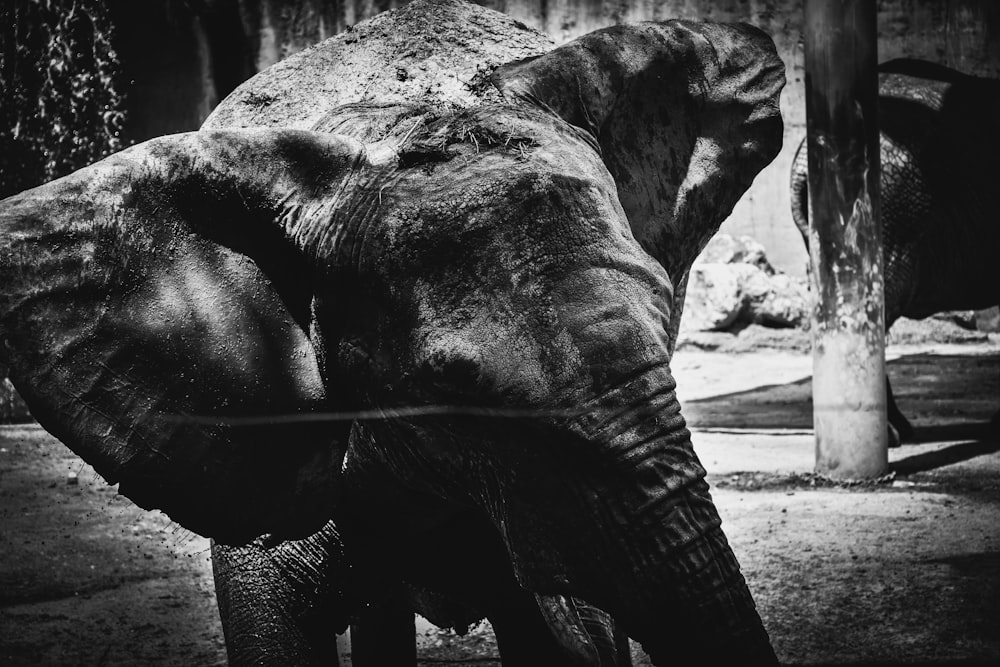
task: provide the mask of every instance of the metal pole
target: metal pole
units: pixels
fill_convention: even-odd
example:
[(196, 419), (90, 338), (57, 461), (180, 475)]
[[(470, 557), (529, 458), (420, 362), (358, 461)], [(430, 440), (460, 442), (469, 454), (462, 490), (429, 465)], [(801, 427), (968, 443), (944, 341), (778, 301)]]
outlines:
[(840, 479), (860, 479), (880, 476), (888, 470), (884, 346), (884, 302), (879, 212), (879, 150), (877, 116), (877, 33), (875, 0), (805, 0), (805, 51), (809, 181), (811, 278), (815, 304), (813, 315), (813, 391), (817, 473)]

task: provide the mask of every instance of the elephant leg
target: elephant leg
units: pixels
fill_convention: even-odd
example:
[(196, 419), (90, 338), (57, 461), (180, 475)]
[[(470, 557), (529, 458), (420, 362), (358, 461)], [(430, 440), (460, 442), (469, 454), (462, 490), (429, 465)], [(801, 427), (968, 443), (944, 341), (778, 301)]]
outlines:
[(909, 421), (901, 411), (895, 401), (888, 376), (886, 376), (886, 396), (887, 418), (889, 433), (889, 447), (898, 447), (901, 443), (914, 441), (914, 431), (913, 427)]
[[(409, 605), (399, 604), (400, 616), (381, 616), (374, 619), (377, 627), (370, 629), (369, 618), (360, 619), (357, 629), (352, 626), (352, 661), (358, 665), (358, 652), (368, 649), (356, 646), (355, 631), (385, 632), (385, 639), (372, 641), (372, 650), (402, 651), (406, 639), (413, 646), (412, 611), (417, 611), (440, 627), (462, 627), (485, 617), (492, 623), (503, 664), (552, 667), (620, 667), (617, 657), (613, 625), (608, 614), (579, 600), (556, 595), (538, 596), (522, 587), (515, 576), (505, 544), (492, 522), (478, 511), (403, 487), (386, 474), (384, 467), (365, 465), (366, 449), (352, 448), (346, 486), (350, 494), (352, 512), (338, 517), (337, 523), (351, 549), (352, 574), (366, 581), (384, 581), (388, 577), (405, 581), (412, 589)], [(364, 665), (414, 664), (398, 659), (371, 660)], [(402, 628), (402, 615), (406, 615), (409, 635)]]
[[(352, 630), (352, 661), (358, 665), (413, 665), (411, 655), (403, 650), (413, 646), (412, 610), (416, 610), (441, 627), (459, 627), (484, 617), (492, 624), (503, 664), (554, 667), (618, 667), (629, 664), (617, 662), (616, 644), (609, 615), (581, 601), (558, 596), (537, 596), (521, 587), (515, 578), (502, 540), (487, 519), (477, 514), (447, 512), (436, 506), (439, 501), (419, 495), (407, 495), (399, 505), (377, 508), (392, 495), (384, 493), (362, 506), (367, 513), (362, 524), (386, 531), (382, 540), (369, 533), (351, 540), (352, 548), (362, 543), (365, 547), (357, 559), (365, 579), (372, 580), (378, 573), (398, 575), (414, 587), (409, 604), (397, 603), (398, 615), (388, 608), (372, 617), (364, 616)], [(415, 525), (420, 517), (438, 516), (438, 521), (404, 537), (406, 527), (392, 523), (403, 516), (405, 524)], [(415, 517), (406, 513), (415, 510)]]
[(351, 662), (356, 667), (381, 667), (387, 665), (402, 667), (413, 667), (417, 664), (414, 613), (407, 597), (401, 592), (365, 609), (351, 625)]
[(317, 533), (305, 539), (274, 544), (265, 536), (247, 545), (235, 547), (212, 543), (212, 557), (217, 597), (230, 665), (338, 664), (336, 635), (346, 629), (349, 604), (339, 586), (346, 578), (341, 570), (346, 570), (339, 536), (333, 524), (329, 523)]
[[(560, 595), (535, 595), (519, 585), (508, 563), (499, 537), (485, 521), (463, 516), (428, 534), (427, 546), (434, 563), (421, 563), (424, 582), (451, 599), (468, 608), (480, 609), (492, 625), (503, 665), (559, 667), (628, 667), (631, 663), (621, 661), (611, 616), (601, 610), (580, 600)], [(440, 550), (430, 551), (430, 545), (437, 545)]]

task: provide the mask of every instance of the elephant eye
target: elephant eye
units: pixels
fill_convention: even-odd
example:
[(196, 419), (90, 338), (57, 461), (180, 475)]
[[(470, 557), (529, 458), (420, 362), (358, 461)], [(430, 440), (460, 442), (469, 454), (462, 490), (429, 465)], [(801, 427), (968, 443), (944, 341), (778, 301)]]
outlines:
[(481, 392), (483, 379), (481, 364), (473, 356), (445, 353), (436, 353), (426, 362), (423, 374), (427, 381), (436, 388), (455, 394), (473, 394)]

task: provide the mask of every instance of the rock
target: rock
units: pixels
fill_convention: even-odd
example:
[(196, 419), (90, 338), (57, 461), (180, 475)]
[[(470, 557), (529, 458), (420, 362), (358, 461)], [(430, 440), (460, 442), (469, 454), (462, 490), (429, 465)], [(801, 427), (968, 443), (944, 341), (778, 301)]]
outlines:
[(808, 322), (809, 302), (807, 282), (775, 271), (767, 261), (761, 246), (747, 236), (737, 241), (726, 235), (721, 235), (722, 241), (713, 241), (692, 267), (689, 278), (681, 327), (681, 332), (731, 330), (753, 323), (773, 327), (798, 327)]
[(769, 275), (773, 275), (775, 270), (767, 259), (763, 245), (747, 235), (736, 238), (727, 234), (719, 234), (713, 237), (696, 260), (696, 262), (711, 264), (749, 264), (757, 267)]
[(759, 270), (756, 274), (748, 276), (744, 286), (744, 295), (747, 318), (750, 322), (770, 327), (784, 328), (801, 326), (808, 320), (809, 292), (806, 282), (782, 273), (769, 275)]
[(754, 266), (745, 264), (702, 263), (693, 265), (690, 273), (681, 325), (682, 330), (711, 331), (725, 330), (734, 325), (743, 313), (745, 302), (744, 284), (754, 275), (763, 272)]
[(735, 335), (728, 332), (687, 330), (689, 331), (682, 331), (678, 338), (676, 349), (693, 349), (705, 351), (714, 351), (725, 347), (730, 344)]
[(930, 316), (932, 318), (953, 323), (964, 329), (973, 330), (977, 329), (976, 315), (976, 311), (967, 310), (961, 311), (947, 311), (936, 313)]
[(976, 312), (975, 317), (976, 329), (980, 331), (995, 333), (1000, 332), (1000, 306), (994, 306), (994, 307), (982, 310)]
[(693, 331), (682, 332), (678, 339), (677, 350), (686, 350), (716, 351), (722, 353), (747, 353), (766, 349), (806, 353), (811, 352), (811, 337), (808, 331), (798, 328), (773, 328), (755, 324), (750, 324), (736, 333)]
[(887, 339), (888, 344), (957, 343), (981, 343), (989, 341), (989, 334), (981, 331), (970, 330), (958, 325), (954, 321), (932, 317), (919, 320), (914, 320), (907, 318), (899, 318), (890, 329)]
[(982, 332), (1000, 332), (1000, 307), (994, 305), (993, 307), (977, 311), (973, 310), (948, 311), (932, 314), (930, 318), (955, 324), (964, 329)]
[(763, 349), (773, 349), (786, 351), (807, 352), (811, 351), (811, 337), (808, 332), (798, 328), (779, 328), (767, 327), (756, 324), (751, 324), (742, 330), (726, 345), (719, 348), (720, 352), (748, 352)]

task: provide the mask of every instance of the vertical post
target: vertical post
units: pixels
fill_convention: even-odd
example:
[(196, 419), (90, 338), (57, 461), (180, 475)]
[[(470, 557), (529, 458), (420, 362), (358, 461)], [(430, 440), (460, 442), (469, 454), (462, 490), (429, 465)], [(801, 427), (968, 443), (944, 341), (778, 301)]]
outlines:
[(872, 0), (805, 0), (805, 51), (812, 291), (816, 300), (813, 315), (813, 391), (817, 473), (843, 479), (873, 478), (885, 473), (888, 467), (884, 343), (884, 302), (879, 210), (879, 166), (876, 2)]

